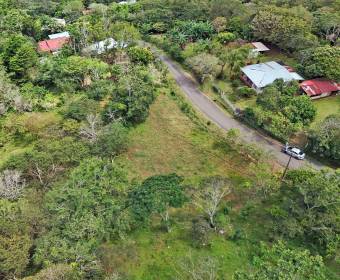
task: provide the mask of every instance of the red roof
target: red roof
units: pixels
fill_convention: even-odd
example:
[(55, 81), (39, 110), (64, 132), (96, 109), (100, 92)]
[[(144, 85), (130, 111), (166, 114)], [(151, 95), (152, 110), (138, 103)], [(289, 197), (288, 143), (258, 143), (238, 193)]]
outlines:
[(38, 42), (38, 51), (43, 52), (54, 52), (60, 50), (63, 46), (69, 42), (69, 37), (62, 37), (54, 39), (46, 40)]
[(340, 90), (340, 83), (337, 83), (333, 81), (321, 79), (316, 79), (312, 80), (307, 80), (301, 83), (300, 86), (303, 91), (309, 96), (316, 96), (325, 93), (335, 92)]

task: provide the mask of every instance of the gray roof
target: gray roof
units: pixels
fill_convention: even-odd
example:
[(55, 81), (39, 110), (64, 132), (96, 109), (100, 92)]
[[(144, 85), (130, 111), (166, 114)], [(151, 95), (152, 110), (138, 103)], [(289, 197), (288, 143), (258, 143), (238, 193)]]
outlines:
[(138, 1), (134, 0), (128, 0), (126, 1), (122, 1), (118, 2), (119, 5), (134, 4)]
[(253, 83), (257, 88), (262, 88), (272, 84), (275, 80), (282, 79), (287, 82), (294, 80), (304, 80), (301, 76), (295, 72), (289, 72), (285, 67), (274, 61), (264, 63), (245, 66), (241, 70)]
[(251, 43), (255, 49), (256, 50), (260, 52), (263, 52), (271, 50), (261, 42), (253, 42)]
[(93, 53), (100, 54), (104, 53), (108, 50), (115, 48), (120, 47), (124, 48), (127, 47), (127, 44), (123, 42), (118, 42), (112, 38), (108, 38), (102, 41), (96, 42), (93, 44), (83, 49), (83, 52), (86, 53)]
[(65, 31), (67, 32), (63, 32), (54, 34), (48, 35), (49, 39), (53, 39), (65, 37), (69, 38), (70, 36), (69, 32)]

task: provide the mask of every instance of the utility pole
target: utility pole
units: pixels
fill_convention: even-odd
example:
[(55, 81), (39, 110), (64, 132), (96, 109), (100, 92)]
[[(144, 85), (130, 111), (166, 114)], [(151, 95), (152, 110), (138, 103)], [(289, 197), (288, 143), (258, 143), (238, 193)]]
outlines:
[(282, 177), (281, 181), (282, 183), (284, 179), (288, 170), (292, 157), (292, 155), (290, 155), (289, 159), (286, 166)]

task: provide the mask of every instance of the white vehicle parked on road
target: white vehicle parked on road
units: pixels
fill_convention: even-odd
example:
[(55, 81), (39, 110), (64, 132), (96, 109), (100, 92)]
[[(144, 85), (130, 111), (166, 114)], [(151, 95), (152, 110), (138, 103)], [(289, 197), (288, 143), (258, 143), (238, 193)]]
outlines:
[(287, 143), (284, 148), (283, 146), (283, 148), (282, 151), (287, 154), (297, 159), (302, 160), (305, 158), (305, 153), (304, 153), (298, 148), (291, 146), (290, 147)]

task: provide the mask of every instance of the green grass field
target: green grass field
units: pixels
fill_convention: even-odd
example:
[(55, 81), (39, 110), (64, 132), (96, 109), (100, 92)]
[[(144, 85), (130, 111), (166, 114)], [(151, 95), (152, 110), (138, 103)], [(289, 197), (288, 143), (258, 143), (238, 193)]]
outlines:
[(156, 101), (152, 106), (148, 120), (134, 129), (130, 134), (131, 141), (129, 149), (127, 153), (120, 157), (121, 161), (128, 165), (132, 177), (143, 178), (161, 173), (168, 173), (175, 172), (190, 179), (194, 179), (201, 176), (214, 175), (218, 174), (223, 175), (243, 173), (245, 163), (238, 155), (231, 151), (229, 152), (217, 148), (216, 141), (211, 133), (197, 126), (180, 110), (177, 104), (173, 99), (166, 95), (160, 94)]
[[(139, 180), (157, 174), (174, 172), (185, 176), (187, 185), (195, 185), (203, 176), (218, 175), (228, 176), (235, 181), (241, 181), (247, 177), (248, 163), (239, 155), (225, 149), (218, 148), (214, 134), (194, 124), (179, 108), (175, 100), (168, 95), (160, 94), (151, 109), (149, 117), (146, 122), (134, 128), (130, 135), (131, 143), (127, 153), (120, 157), (119, 161), (129, 166), (130, 176)], [(159, 219), (155, 218), (152, 229), (143, 229), (136, 231), (124, 241), (119, 241), (119, 244), (105, 244), (102, 248), (103, 263), (107, 272), (119, 267), (121, 275), (128, 274), (130, 279), (179, 279), (175, 276), (181, 271), (181, 264), (186, 258), (191, 257), (195, 259), (207, 256), (211, 256), (216, 262), (225, 279), (231, 279), (234, 272), (238, 269), (249, 267), (249, 254), (251, 245), (249, 240), (231, 241), (224, 235), (214, 233), (210, 234), (212, 239), (210, 246), (200, 249), (193, 247), (191, 243), (190, 231), (192, 219), (200, 215), (190, 202), (185, 208), (170, 213), (174, 223), (172, 232), (166, 233), (160, 226)], [(239, 211), (243, 204), (242, 199), (233, 197), (231, 203), (235, 204), (235, 211)], [(253, 229), (246, 234), (253, 235)], [(251, 229), (256, 228), (252, 224)], [(239, 222), (235, 222), (236, 227)]]
[(313, 102), (317, 109), (317, 115), (315, 120), (312, 124), (312, 126), (315, 125), (326, 118), (328, 116), (334, 114), (339, 114), (340, 112), (340, 96), (330, 96), (332, 97), (328, 97), (313, 101)]

